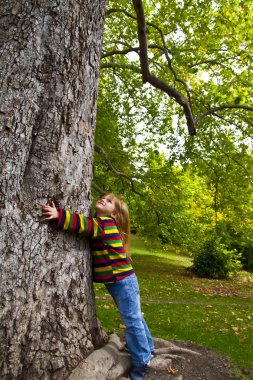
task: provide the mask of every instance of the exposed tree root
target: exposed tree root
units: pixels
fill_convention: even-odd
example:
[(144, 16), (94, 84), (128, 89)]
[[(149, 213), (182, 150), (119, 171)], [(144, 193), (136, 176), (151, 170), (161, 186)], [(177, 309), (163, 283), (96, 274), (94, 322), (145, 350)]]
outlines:
[[(122, 380), (127, 379), (124, 375), (128, 373), (131, 367), (131, 357), (125, 350), (124, 345), (116, 334), (112, 334), (107, 344), (101, 348), (95, 351), (90, 355), (74, 370), (68, 380)], [(162, 339), (155, 338), (155, 357), (151, 360), (146, 380), (158, 378), (162, 374), (166, 376), (166, 379), (180, 380), (184, 379), (181, 374), (177, 374), (177, 370), (172, 366), (172, 360), (184, 360), (183, 354), (200, 355), (198, 352), (188, 349), (179, 347), (174, 344)], [(179, 353), (183, 355), (175, 355), (175, 353)]]

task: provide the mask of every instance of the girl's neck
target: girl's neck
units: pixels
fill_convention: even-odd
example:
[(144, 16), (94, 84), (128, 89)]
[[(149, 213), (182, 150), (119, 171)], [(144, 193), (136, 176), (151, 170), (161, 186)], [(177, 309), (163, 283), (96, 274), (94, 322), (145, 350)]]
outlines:
[(114, 219), (115, 219), (112, 215), (103, 213), (97, 213), (96, 212), (95, 217), (110, 217)]

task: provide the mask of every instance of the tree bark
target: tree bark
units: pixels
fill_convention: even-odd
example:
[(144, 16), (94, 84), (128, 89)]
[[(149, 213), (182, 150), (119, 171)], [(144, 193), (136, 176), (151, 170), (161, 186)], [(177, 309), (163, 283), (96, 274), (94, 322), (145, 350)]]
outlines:
[(1, 77), (0, 130), (1, 134), (0, 151), (1, 176), (0, 189), (0, 276), (1, 283), (0, 306), (1, 315), (0, 328), (0, 379), (64, 379), (71, 370), (96, 347), (103, 343), (103, 333), (96, 319), (89, 248), (88, 243), (78, 237), (59, 232), (41, 221), (40, 205), (54, 198), (56, 205), (86, 213), (90, 212), (93, 147), (99, 65), (105, 10), (105, 0), (69, 0), (15, 1), (3, 0), (1, 4), (0, 15), (1, 56), (0, 67)]

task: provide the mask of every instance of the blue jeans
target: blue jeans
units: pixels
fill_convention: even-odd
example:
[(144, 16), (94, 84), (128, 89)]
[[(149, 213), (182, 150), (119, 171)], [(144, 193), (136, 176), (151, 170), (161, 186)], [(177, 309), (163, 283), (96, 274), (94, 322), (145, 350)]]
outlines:
[(154, 349), (154, 343), (149, 330), (141, 312), (140, 299), (140, 292), (137, 278), (135, 273), (112, 284), (106, 284), (106, 288), (114, 299), (126, 328), (125, 334), (126, 344), (132, 358), (132, 364), (135, 366), (139, 366), (147, 364), (150, 360), (152, 356), (151, 353)]

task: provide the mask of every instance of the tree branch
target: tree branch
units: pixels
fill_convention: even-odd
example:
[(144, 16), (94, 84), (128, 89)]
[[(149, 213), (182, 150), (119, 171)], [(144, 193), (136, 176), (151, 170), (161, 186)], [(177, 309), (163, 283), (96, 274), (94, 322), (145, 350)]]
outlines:
[[(146, 25), (150, 26), (157, 30), (160, 35), (162, 41), (163, 47), (160, 47), (160, 49), (164, 52), (166, 60), (167, 60), (168, 66), (174, 77), (176, 81), (180, 83), (184, 86), (188, 96), (190, 103), (190, 98), (191, 98), (188, 85), (181, 79), (177, 76), (177, 74), (172, 65), (172, 61), (168, 53), (172, 54), (170, 50), (167, 47), (164, 36), (163, 31), (156, 25), (152, 23), (148, 22), (146, 22)], [(150, 48), (150, 46), (147, 47)]]
[[(166, 93), (171, 97), (175, 99), (178, 104), (182, 106), (187, 122), (188, 130), (190, 135), (195, 135), (196, 133), (195, 125), (204, 118), (209, 115), (215, 115), (216, 111), (221, 111), (227, 109), (244, 109), (249, 111), (253, 111), (253, 108), (249, 106), (239, 105), (226, 105), (218, 107), (215, 107), (202, 114), (194, 119), (191, 107), (191, 98), (189, 89), (186, 83), (178, 77), (176, 72), (172, 66), (171, 59), (168, 54), (169, 50), (166, 45), (162, 30), (156, 25), (146, 21), (143, 7), (142, 0), (132, 0), (137, 17), (122, 8), (113, 8), (107, 11), (107, 16), (113, 13), (121, 12), (130, 18), (137, 20), (138, 30), (139, 48), (129, 46), (129, 48), (121, 51), (116, 50), (103, 55), (103, 58), (117, 54), (126, 54), (131, 51), (135, 51), (140, 57), (141, 70), (139, 70), (135, 67), (131, 65), (123, 65), (112, 62), (101, 64), (101, 68), (116, 68), (129, 69), (142, 74), (143, 83), (149, 82), (148, 83)], [(176, 81), (181, 83), (185, 88), (189, 101), (179, 92), (165, 82), (161, 80), (150, 72), (148, 53), (148, 48), (156, 48), (161, 50), (164, 52), (169, 68), (173, 75)], [(163, 46), (155, 45), (147, 45), (147, 34), (146, 25), (153, 27), (159, 32), (162, 40)], [(219, 62), (214, 60), (206, 60), (188, 66), (192, 67), (203, 64), (217, 64), (221, 65), (226, 61), (240, 57), (240, 53), (236, 53), (236, 55), (223, 60)]]
[(252, 185), (252, 182), (251, 177), (253, 176), (249, 172), (246, 167), (242, 165), (243, 164), (232, 156), (234, 155), (230, 155), (224, 151), (224, 150), (220, 148), (217, 142), (216, 141), (218, 140), (214, 141), (213, 141), (216, 146), (217, 150), (221, 151), (223, 155), (227, 157), (230, 163), (230, 159), (231, 160), (239, 167), (241, 167), (246, 174), (249, 181)]
[(95, 190), (101, 195), (105, 195), (106, 193), (106, 191), (101, 188), (93, 181), (92, 182), (91, 187)]
[[(105, 53), (101, 55), (101, 59), (103, 59), (111, 56), (118, 55), (125, 55), (129, 53), (130, 52), (136, 52), (138, 55), (140, 52), (140, 48), (138, 47), (128, 47), (127, 49), (121, 50), (113, 50), (109, 52)], [(149, 47), (147, 48), (152, 49), (158, 49), (164, 52), (164, 54), (168, 49), (163, 47), (156, 44), (151, 44), (147, 46)], [(122, 42), (117, 42), (120, 43)]]
[(113, 13), (117, 13), (118, 12), (123, 13), (127, 16), (131, 18), (136, 20), (136, 17), (130, 13), (128, 12), (123, 8), (112, 8), (106, 11), (106, 16), (108, 16)]
[[(113, 8), (109, 10), (108, 10), (106, 14), (107, 15), (109, 15), (113, 13), (117, 13), (118, 12), (123, 13), (127, 16), (137, 21), (137, 17), (126, 11), (122, 8)], [(146, 22), (146, 25), (150, 26), (157, 30), (159, 33), (163, 42), (164, 42), (164, 35), (163, 34), (162, 30), (156, 25), (150, 22)], [(158, 45), (153, 45), (153, 47), (156, 47), (161, 49), (164, 50), (164, 48), (163, 48)], [(166, 50), (171, 53), (171, 52), (166, 46)], [(164, 47), (166, 45), (163, 43)], [(148, 46), (151, 47), (151, 46), (152, 45)]]
[(135, 66), (133, 65), (122, 64), (111, 62), (107, 62), (109, 63), (104, 63), (100, 65), (100, 69), (111, 68), (117, 68), (131, 70), (139, 74), (141, 73), (141, 70)]
[(233, 60), (239, 58), (240, 60), (240, 56), (238, 53), (236, 56), (225, 58), (219, 61), (213, 59), (200, 61), (192, 64), (189, 64), (188, 67), (193, 68), (197, 66), (204, 65), (204, 64), (209, 65), (214, 65), (223, 66), (224, 63), (230, 61), (228, 60)]
[(214, 114), (218, 111), (220, 111), (228, 109), (245, 109), (245, 110), (253, 112), (253, 107), (248, 106), (244, 105), (238, 105), (234, 104), (236, 105), (225, 105), (217, 107), (212, 108), (208, 110), (208, 111), (201, 115), (195, 118), (194, 122), (197, 123), (204, 118), (209, 115), (213, 115)]
[(129, 48), (124, 50), (114, 50), (110, 52), (105, 53), (101, 55), (101, 59), (109, 57), (115, 55), (125, 55), (129, 53), (130, 52), (137, 52), (135, 53), (139, 54), (139, 47), (134, 48), (133, 46), (133, 48)]
[(190, 135), (195, 135), (196, 133), (194, 120), (190, 106), (186, 98), (179, 92), (157, 77), (151, 73), (149, 68), (148, 53), (148, 48), (146, 32), (146, 25), (144, 12), (141, 0), (133, 0), (133, 4), (137, 15), (138, 30), (138, 34), (140, 50), (140, 62), (141, 66), (143, 83), (147, 82), (166, 93), (171, 97), (175, 99), (183, 108), (186, 117), (188, 129)]
[(138, 195), (143, 196), (143, 194), (139, 193), (135, 188), (134, 183), (132, 178), (123, 173), (116, 170), (107, 156), (103, 148), (96, 144), (95, 144), (94, 148), (96, 152), (103, 156), (104, 160), (105, 160), (108, 167), (116, 176), (124, 178), (128, 180), (129, 181), (133, 191), (135, 193)]

